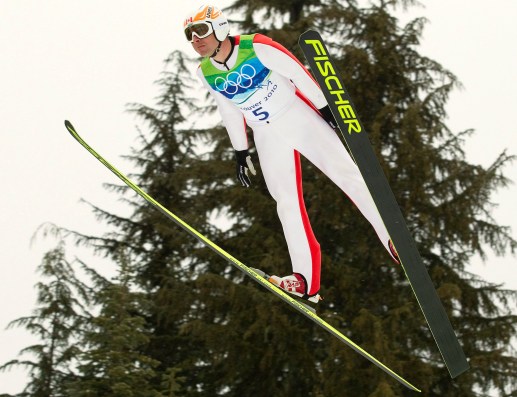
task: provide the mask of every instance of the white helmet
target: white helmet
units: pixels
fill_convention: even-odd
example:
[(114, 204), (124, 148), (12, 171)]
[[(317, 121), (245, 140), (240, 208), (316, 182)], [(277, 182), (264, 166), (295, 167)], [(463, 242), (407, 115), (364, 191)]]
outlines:
[(229, 24), (227, 20), (220, 9), (212, 5), (203, 5), (197, 10), (189, 14), (184, 23), (184, 31), (188, 41), (192, 41), (194, 33), (199, 38), (208, 37), (211, 33), (215, 34), (216, 39), (220, 42), (224, 41), (229, 34)]

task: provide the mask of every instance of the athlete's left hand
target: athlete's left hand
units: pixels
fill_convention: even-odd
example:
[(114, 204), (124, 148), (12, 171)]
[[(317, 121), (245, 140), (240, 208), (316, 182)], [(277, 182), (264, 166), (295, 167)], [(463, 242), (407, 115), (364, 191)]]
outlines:
[(319, 111), (323, 119), (335, 130), (338, 128), (337, 123), (329, 107), (329, 105), (327, 105), (320, 109), (319, 110)]
[(242, 150), (240, 151), (235, 151), (237, 163), (236, 172), (237, 170), (237, 177), (238, 179), (244, 187), (251, 187), (251, 182), (248, 176), (248, 169), (253, 175), (257, 175), (255, 169), (251, 160), (251, 157), (248, 150)]

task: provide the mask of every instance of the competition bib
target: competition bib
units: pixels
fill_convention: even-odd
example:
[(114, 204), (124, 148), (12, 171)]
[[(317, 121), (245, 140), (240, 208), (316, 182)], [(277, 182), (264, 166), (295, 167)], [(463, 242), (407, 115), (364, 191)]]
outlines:
[(212, 89), (232, 101), (240, 110), (248, 121), (266, 121), (288, 105), (292, 100), (295, 90), (290, 81), (264, 66), (258, 58), (253, 48), (253, 35), (241, 35), (239, 45), (237, 60), (233, 68), (227, 71), (222, 71), (213, 66), (209, 58), (202, 59), (201, 69), (205, 78)]

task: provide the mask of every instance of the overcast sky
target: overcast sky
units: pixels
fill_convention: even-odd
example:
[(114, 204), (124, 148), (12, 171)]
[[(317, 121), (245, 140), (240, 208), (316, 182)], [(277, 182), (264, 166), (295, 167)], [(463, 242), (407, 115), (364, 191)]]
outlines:
[[(0, 364), (13, 358), (34, 340), (21, 329), (3, 330), (10, 320), (30, 314), (36, 299), (34, 285), (38, 280), (35, 270), (45, 251), (54, 246), (55, 241), (39, 238), (31, 245), (31, 238), (39, 226), (46, 222), (87, 233), (102, 234), (104, 228), (93, 218), (90, 208), (79, 200), (85, 199), (111, 212), (120, 212), (122, 207), (116, 196), (103, 190), (102, 183), (117, 182), (113, 176), (70, 137), (63, 126), (63, 119), (69, 119), (92, 146), (124, 172), (130, 172), (129, 165), (120, 159), (136, 141), (135, 118), (126, 111), (126, 103), (136, 102), (152, 105), (159, 92), (154, 82), (163, 70), (163, 61), (174, 49), (191, 50), (182, 35), (182, 20), (195, 2), (179, 0), (156, 0), (140, 1), (0, 0), (0, 179), (3, 191), (0, 197), (1, 218), (0, 307)], [(464, 85), (464, 90), (454, 92), (447, 107), (449, 127), (455, 132), (473, 127), (477, 132), (466, 144), (469, 161), (487, 166), (504, 150), (517, 155), (515, 116), (517, 105), (517, 52), (515, 46), (517, 35), (517, 2), (513, 0), (495, 0), (489, 3), (479, 0), (433, 0), (423, 8), (413, 9), (410, 15), (427, 17), (430, 21), (425, 30), (420, 52), (433, 58), (457, 75)], [(476, 258), (469, 269), (490, 281), (505, 283), (507, 287), (517, 289), (515, 257), (495, 258), (492, 254), (484, 265)], [(496, 192), (492, 199), (499, 204), (494, 215), (501, 224), (512, 226), (514, 239), (517, 231), (516, 188), (514, 184), (507, 189)], [(27, 379), (22, 369), (0, 374), (0, 393), (19, 393)], [(506, 168), (506, 176), (517, 181), (516, 165)], [(71, 259), (82, 252), (71, 246), (67, 250)], [(218, 3), (222, 8), (232, 2), (223, 0)]]

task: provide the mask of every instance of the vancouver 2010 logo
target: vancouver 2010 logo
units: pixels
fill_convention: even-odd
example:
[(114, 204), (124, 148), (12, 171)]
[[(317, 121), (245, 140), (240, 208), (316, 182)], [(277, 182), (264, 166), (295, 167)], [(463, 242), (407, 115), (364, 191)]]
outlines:
[(241, 89), (245, 89), (250, 88), (253, 84), (253, 79), (256, 75), (256, 69), (252, 65), (248, 64), (244, 64), (237, 73), (236, 71), (229, 73), (226, 77), (226, 79), (220, 76), (217, 77), (214, 82), (216, 89), (220, 92), (225, 92), (226, 94), (233, 95), (237, 93)]

